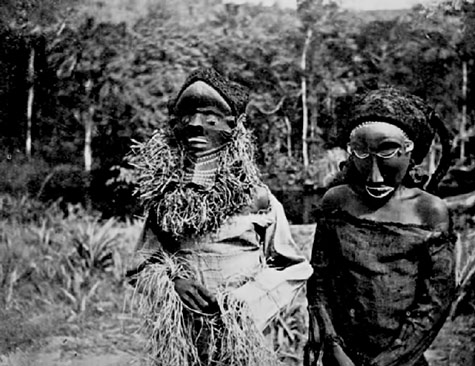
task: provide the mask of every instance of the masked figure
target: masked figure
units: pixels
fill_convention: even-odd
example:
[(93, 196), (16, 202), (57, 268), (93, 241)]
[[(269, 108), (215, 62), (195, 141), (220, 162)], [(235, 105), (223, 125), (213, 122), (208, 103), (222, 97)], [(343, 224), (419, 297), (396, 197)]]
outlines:
[[(142, 309), (152, 333), (150, 347), (156, 365), (257, 365), (275, 361), (275, 355), (263, 345), (261, 332), (282, 308), (288, 305), (311, 274), (311, 266), (296, 250), (282, 206), (260, 179), (253, 157), (254, 150), (249, 132), (244, 127), (248, 95), (244, 88), (228, 80), (212, 69), (200, 69), (189, 75), (181, 89), (169, 104), (170, 128), (153, 136), (147, 143), (136, 148), (131, 160), (139, 175), (139, 195), (148, 215), (137, 249), (138, 258), (136, 267), (128, 273), (142, 296)], [(163, 330), (168, 324), (172, 329)]]
[[(355, 104), (347, 131), (349, 159), (340, 183), (327, 191), (323, 198), (318, 217), (311, 261), (314, 272), (308, 283), (307, 292), (312, 323), (309, 362), (322, 356), (323, 365), (393, 366), (428, 365), (422, 354), (434, 339), (447, 317), (455, 289), (454, 254), (455, 235), (452, 230), (447, 207), (439, 197), (427, 192), (427, 187), (433, 189), (447, 169), (448, 133), (443, 124), (421, 99), (392, 88), (385, 88), (370, 92)], [(416, 169), (428, 152), (435, 134), (440, 134), (445, 153), (430, 182), (423, 178)]]

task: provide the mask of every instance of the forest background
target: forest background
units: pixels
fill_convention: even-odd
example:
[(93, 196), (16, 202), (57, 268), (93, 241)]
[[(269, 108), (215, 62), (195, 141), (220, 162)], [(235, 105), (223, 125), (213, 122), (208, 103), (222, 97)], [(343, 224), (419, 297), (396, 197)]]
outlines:
[[(167, 122), (166, 104), (190, 71), (200, 66), (212, 66), (251, 89), (248, 127), (254, 131), (258, 148), (258, 160), (264, 179), (274, 191), (323, 188), (345, 155), (339, 134), (352, 98), (365, 90), (389, 84), (401, 87), (428, 100), (445, 120), (454, 135), (453, 151), (456, 165), (471, 166), (475, 150), (473, 142), (474, 97), (475, 11), (471, 2), (448, 2), (429, 7), (418, 6), (406, 11), (353, 11), (341, 8), (335, 2), (299, 1), (296, 10), (270, 6), (224, 3), (219, 0), (104, 1), (10, 0), (0, 5), (0, 99), (0, 191), (18, 195), (28, 194), (40, 199), (81, 202), (101, 210), (107, 216), (121, 216), (137, 212), (132, 197), (133, 178), (123, 160), (133, 140), (143, 141)], [(468, 189), (470, 181), (462, 180), (455, 193)], [(437, 147), (433, 148), (432, 160), (437, 158)], [(449, 185), (445, 195), (453, 194)], [(434, 162), (427, 161), (429, 171)]]
[[(276, 193), (298, 191), (297, 196), (322, 190), (345, 156), (341, 132), (352, 99), (366, 90), (389, 84), (399, 86), (428, 100), (446, 122), (454, 137), (452, 146), (453, 164), (439, 191), (453, 209), (455, 228), (460, 239), (457, 248), (457, 277), (461, 289), (451, 318), (431, 349), (430, 366), (474, 364), (475, 320), (474, 302), (475, 254), (474, 166), (475, 70), (475, 6), (473, 1), (441, 1), (432, 6), (419, 6), (402, 11), (349, 11), (336, 3), (317, 0), (298, 1), (295, 9), (206, 0), (3, 0), (0, 4), (0, 264), (0, 365), (131, 365), (139, 356), (145, 340), (139, 331), (141, 321), (130, 310), (131, 288), (123, 278), (141, 227), (140, 212), (133, 197), (134, 174), (123, 160), (134, 140), (143, 141), (167, 123), (167, 102), (191, 70), (201, 66), (212, 66), (251, 89), (248, 125), (256, 137), (257, 157), (265, 182)], [(304, 292), (294, 304), (280, 315), (268, 332), (282, 360), (289, 365), (301, 365), (308, 324)], [(308, 257), (314, 226), (309, 213), (303, 225), (292, 225), (293, 236)], [(440, 152), (436, 141), (425, 166), (432, 171)], [(296, 199), (286, 210), (307, 211)], [(451, 199), (467, 192), (467, 199)]]

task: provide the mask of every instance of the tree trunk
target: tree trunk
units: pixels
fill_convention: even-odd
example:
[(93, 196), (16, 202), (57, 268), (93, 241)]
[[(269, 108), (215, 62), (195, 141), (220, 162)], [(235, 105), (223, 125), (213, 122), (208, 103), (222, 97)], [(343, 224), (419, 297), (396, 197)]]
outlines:
[(302, 75), (301, 80), (302, 102), (302, 114), (303, 112), (302, 121), (302, 148), (303, 164), (305, 169), (307, 169), (309, 164), (308, 151), (307, 135), (308, 131), (308, 117), (307, 94), (307, 89), (306, 66), (306, 62), (307, 54), (310, 43), (312, 36), (312, 29), (308, 28), (306, 34), (305, 41), (302, 53), (301, 64)]
[(91, 188), (92, 176), (91, 172), (92, 170), (92, 165), (93, 161), (92, 150), (93, 124), (94, 111), (94, 107), (90, 106), (87, 111), (84, 115), (83, 121), (85, 130), (84, 153), (84, 163), (85, 173), (84, 177), (85, 193), (85, 204), (86, 210), (90, 211), (92, 208)]
[(462, 113), (460, 126), (459, 130), (460, 142), (460, 161), (463, 162), (465, 158), (465, 152), (466, 134), (467, 112), (467, 86), (468, 82), (467, 61), (463, 61), (462, 66), (462, 99), (463, 103), (462, 106)]
[(318, 96), (315, 96), (315, 103), (311, 103), (311, 109), (312, 113), (311, 114), (311, 118), (309, 118), (310, 130), (310, 138), (313, 142), (315, 139), (317, 134), (318, 116)]
[(292, 127), (289, 118), (286, 116), (284, 116), (284, 121), (286, 125), (287, 131), (286, 137), (287, 141), (287, 155), (290, 159), (292, 156), (292, 139), (291, 141), (292, 133)]
[(87, 173), (91, 172), (92, 168), (92, 148), (91, 146), (92, 142), (92, 138), (93, 120), (92, 122), (93, 114), (93, 108), (92, 105), (89, 109), (89, 113), (85, 113), (85, 117), (83, 123), (84, 123), (85, 131), (84, 154), (84, 168)]
[(28, 91), (27, 104), (26, 116), (27, 120), (26, 143), (26, 156), (30, 159), (32, 152), (32, 122), (33, 112), (34, 90), (34, 76), (35, 68), (34, 70), (35, 56), (35, 49), (33, 44), (31, 46), (28, 63), (27, 78)]

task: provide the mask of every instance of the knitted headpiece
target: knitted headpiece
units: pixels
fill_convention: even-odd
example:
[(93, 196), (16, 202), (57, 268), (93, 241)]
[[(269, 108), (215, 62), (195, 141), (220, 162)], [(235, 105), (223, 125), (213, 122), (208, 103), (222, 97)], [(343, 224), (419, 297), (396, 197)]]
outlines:
[(232, 110), (233, 114), (237, 116), (245, 112), (245, 109), (249, 99), (248, 91), (241, 85), (229, 80), (212, 68), (201, 68), (194, 71), (188, 76), (177, 95), (171, 98), (168, 104), (168, 109), (170, 114), (177, 114), (176, 107), (178, 101), (182, 93), (192, 84), (197, 81), (202, 81), (214, 88), (224, 99), (228, 103)]
[(431, 109), (424, 102), (421, 98), (405, 93), (397, 89), (391, 87), (371, 91), (366, 94), (354, 105), (351, 118), (348, 126), (347, 137), (353, 129), (359, 125), (368, 121), (378, 121), (391, 123), (403, 130), (414, 143), (414, 149), (412, 155), (413, 160), (416, 164), (420, 164), (429, 151), (433, 139), (435, 135), (435, 131), (430, 121), (430, 115)]

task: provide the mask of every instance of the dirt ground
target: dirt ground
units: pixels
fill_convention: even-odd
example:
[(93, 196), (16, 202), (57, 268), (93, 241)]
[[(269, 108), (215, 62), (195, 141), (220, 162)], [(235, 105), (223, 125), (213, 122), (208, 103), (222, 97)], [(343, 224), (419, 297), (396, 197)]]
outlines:
[[(75, 321), (70, 324), (69, 328), (62, 331), (68, 335), (49, 336), (31, 345), (21, 346), (8, 354), (0, 355), (0, 366), (141, 366), (145, 364), (140, 357), (144, 341), (139, 329), (139, 321), (127, 313), (105, 315), (101, 318), (92, 319), (83, 323)], [(454, 320), (448, 320), (431, 347), (426, 353), (430, 366), (475, 366), (475, 315), (460, 315)]]
[[(141, 333), (139, 320), (129, 312), (105, 303), (95, 307), (100, 308), (102, 312), (80, 318), (69, 318), (53, 310), (47, 313), (30, 316), (0, 309), (0, 351), (8, 350), (0, 356), (0, 366), (142, 366), (146, 363), (140, 358), (145, 341)], [(448, 320), (426, 354), (430, 366), (475, 366), (475, 313), (473, 309), (452, 320)], [(292, 228), (294, 237), (306, 255), (310, 256), (307, 243), (311, 241), (314, 227), (301, 225)], [(292, 365), (301, 365), (301, 353), (292, 356), (295, 361)], [(131, 294), (126, 291), (116, 296), (127, 298)]]
[[(97, 329), (91, 329), (76, 337), (66, 336), (59, 336), (45, 339), (40, 346), (36, 346), (26, 351), (19, 350), (9, 355), (0, 356), (0, 366), (27, 366), (31, 365), (44, 366), (123, 366), (142, 365), (143, 363), (140, 359), (140, 345), (144, 343), (142, 337), (130, 328), (122, 328), (115, 324), (109, 324)], [(474, 332), (474, 317), (463, 316), (452, 322), (447, 322), (432, 346), (426, 353), (430, 366), (470, 366), (475, 365), (474, 348), (475, 343)]]

